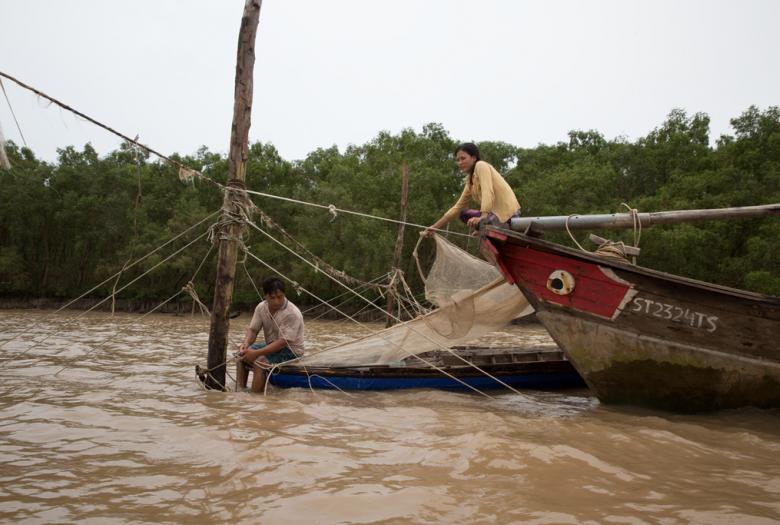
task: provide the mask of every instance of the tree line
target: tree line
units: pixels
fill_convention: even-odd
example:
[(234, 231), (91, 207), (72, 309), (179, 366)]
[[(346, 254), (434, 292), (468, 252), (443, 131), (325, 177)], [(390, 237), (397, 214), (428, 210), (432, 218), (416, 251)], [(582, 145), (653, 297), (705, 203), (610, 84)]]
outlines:
[[(210, 304), (215, 278), (215, 252), (207, 228), (218, 220), (223, 196), (217, 186), (201, 179), (180, 180), (177, 167), (149, 157), (128, 143), (102, 157), (90, 146), (61, 148), (54, 163), (38, 159), (30, 149), (7, 142), (6, 149), (12, 168), (0, 172), (0, 298), (27, 301), (40, 297), (63, 301), (88, 293), (88, 299), (105, 298), (115, 290), (125, 306), (143, 310), (176, 293), (191, 280), (203, 303)], [(623, 202), (642, 212), (780, 203), (780, 108), (761, 110), (753, 106), (731, 121), (733, 134), (718, 137), (711, 146), (708, 115), (674, 109), (662, 124), (637, 140), (611, 139), (594, 130), (570, 132), (566, 141), (524, 149), (498, 140), (479, 143), (484, 158), (502, 172), (518, 196), (525, 216), (623, 212)], [(366, 144), (316, 149), (301, 161), (283, 160), (272, 143), (252, 143), (247, 166), (247, 188), (301, 201), (398, 219), (402, 164), (409, 169), (408, 223), (431, 225), (459, 197), (463, 179), (452, 159), (457, 141), (439, 124), (431, 123), (418, 132), (408, 128), (397, 134), (382, 132)], [(772, 218), (716, 221), (647, 228), (641, 232), (641, 265), (718, 284), (780, 296), (780, 221)], [(253, 195), (255, 204), (318, 257), (349, 275), (367, 282), (389, 271), (398, 225), (351, 214), (334, 215), (321, 208)], [(345, 290), (251, 227), (243, 239), (250, 252), (274, 269), (327, 300)], [(271, 271), (251, 257), (239, 264), (234, 299), (237, 308), (250, 308), (257, 300), (256, 284)], [(224, 185), (228, 176), (227, 157), (203, 148), (191, 155), (172, 157)], [(414, 292), (422, 288), (411, 253), (418, 239), (416, 228), (407, 228), (402, 268)], [(631, 244), (635, 233), (610, 231), (602, 235)], [(473, 250), (476, 242), (457, 235), (453, 241)], [(192, 299), (182, 295), (173, 304), (189, 308)], [(549, 238), (571, 246), (568, 235), (555, 234)], [(310, 296), (293, 296), (300, 305), (314, 304)], [(423, 242), (422, 255), (430, 260), (429, 246)], [(464, 226), (451, 224), (451, 230), (465, 233)]]

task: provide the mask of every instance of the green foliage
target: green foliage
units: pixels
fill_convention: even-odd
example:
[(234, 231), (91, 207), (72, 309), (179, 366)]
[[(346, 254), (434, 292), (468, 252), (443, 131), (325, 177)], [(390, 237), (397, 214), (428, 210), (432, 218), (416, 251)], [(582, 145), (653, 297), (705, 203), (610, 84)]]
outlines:
[[(180, 182), (176, 168), (151, 159), (126, 144), (102, 159), (90, 145), (63, 148), (55, 163), (40, 162), (29, 149), (6, 144), (12, 170), (0, 172), (0, 296), (72, 298), (101, 283), (91, 295), (100, 299), (136, 280), (118, 296), (150, 305), (179, 292), (199, 271), (193, 283), (202, 301), (209, 304), (214, 287), (216, 254), (205, 234), (218, 215), (161, 248), (165, 243), (221, 208), (223, 197), (217, 185), (201, 180)], [(736, 134), (719, 137), (715, 148), (709, 145), (709, 117), (673, 109), (663, 124), (633, 143), (621, 138), (608, 140), (595, 130), (571, 130), (567, 142), (524, 149), (502, 142), (481, 142), (482, 157), (503, 173), (516, 192), (526, 215), (559, 215), (624, 211), (623, 202), (644, 211), (724, 207), (780, 202), (780, 109), (751, 107), (731, 122)], [(462, 189), (463, 176), (455, 167), (452, 153), (457, 143), (440, 124), (431, 123), (418, 132), (408, 128), (397, 134), (381, 132), (367, 144), (316, 149), (301, 161), (284, 161), (272, 144), (256, 143), (249, 148), (246, 185), (252, 190), (393, 219), (398, 219), (402, 165), (409, 167), (408, 223), (430, 225), (456, 200)], [(642, 231), (640, 263), (663, 271), (780, 296), (780, 224), (775, 217), (762, 220), (712, 222), (653, 228)], [(340, 212), (335, 218), (325, 209), (254, 195), (253, 202), (316, 256), (352, 276), (368, 281), (389, 271), (399, 225)], [(286, 275), (326, 300), (346, 291), (258, 230), (247, 228), (243, 240), (253, 255), (237, 268), (234, 296), (236, 307), (251, 307), (258, 296), (245, 267), (256, 285), (272, 270)], [(173, 157), (224, 185), (229, 169), (226, 156), (201, 148), (193, 156)], [(416, 227), (406, 227), (402, 269), (415, 290), (421, 287), (411, 254), (418, 238)], [(605, 232), (614, 239), (632, 242), (632, 232)], [(300, 304), (314, 303), (314, 299), (291, 292)], [(552, 239), (568, 243), (566, 235), (555, 235)], [(189, 309), (190, 299), (185, 296), (179, 300)], [(284, 240), (278, 231), (268, 230), (277, 239)], [(135, 265), (127, 265), (155, 251)]]

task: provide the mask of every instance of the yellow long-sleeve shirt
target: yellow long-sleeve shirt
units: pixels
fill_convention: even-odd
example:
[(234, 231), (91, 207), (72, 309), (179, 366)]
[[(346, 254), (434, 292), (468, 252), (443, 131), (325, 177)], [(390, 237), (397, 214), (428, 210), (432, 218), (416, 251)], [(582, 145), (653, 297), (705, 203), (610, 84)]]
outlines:
[(520, 209), (520, 205), (511, 187), (492, 165), (484, 161), (478, 161), (474, 166), (473, 176), (466, 175), (462, 194), (454, 206), (447, 211), (444, 216), (448, 222), (456, 217), (462, 209), (466, 209), (471, 200), (479, 203), (481, 212), (494, 213), (500, 222), (505, 222)]

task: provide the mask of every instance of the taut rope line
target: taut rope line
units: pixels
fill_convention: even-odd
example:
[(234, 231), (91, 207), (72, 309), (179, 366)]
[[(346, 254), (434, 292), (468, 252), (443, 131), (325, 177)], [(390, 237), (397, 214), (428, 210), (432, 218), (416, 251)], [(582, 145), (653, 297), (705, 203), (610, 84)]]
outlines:
[[(105, 346), (109, 340), (115, 338), (116, 336), (125, 332), (131, 327), (169, 302), (183, 293), (187, 287), (183, 287), (183, 288), (165, 300), (143, 315), (138, 319), (131, 322), (110, 337), (106, 337), (106, 339), (96, 347), (92, 347), (85, 355), (77, 356), (80, 359), (90, 355), (97, 350)], [(201, 262), (190, 279), (189, 284), (191, 284), (202, 268), (204, 263), (207, 259), (211, 252), (210, 248), (203, 258)], [(56, 377), (69, 366), (65, 365), (52, 376)], [(75, 357), (68, 362), (68, 363), (72, 362), (75, 358)]]
[(0, 76), (4, 77), (22, 87), (68, 111), (109, 132), (133, 144), (181, 169), (196, 173), (200, 177), (222, 188), (222, 185), (199, 172), (161, 153), (114, 129), (107, 125), (100, 122), (35, 88), (28, 85), (12, 76), (0, 71)]
[[(372, 282), (366, 282), (347, 275), (345, 272), (338, 270), (313, 253), (290, 234), (281, 226), (259, 208), (253, 205), (252, 210), (259, 212), (261, 219), (261, 223), (266, 225), (278, 231), (287, 239), (292, 243), (300, 250), (307, 254), (312, 260), (316, 261), (322, 271), (334, 274), (345, 281), (353, 285), (370, 286), (378, 288), (383, 286)], [(244, 210), (245, 216), (249, 216), (248, 210)]]
[[(265, 197), (307, 206), (315, 207), (328, 210), (331, 214), (338, 212), (398, 224), (402, 224), (419, 228), (424, 230), (430, 228), (420, 224), (397, 220), (350, 210), (335, 207), (333, 204), (325, 205), (300, 200), (246, 189), (248, 190), (242, 190), (249, 194)], [(471, 235), (457, 232), (448, 232), (448, 230), (437, 229), (433, 229), (433, 231), (450, 233), (454, 235), (468, 237)]]
[[(390, 274), (388, 272), (370, 281), (370, 283), (374, 284), (383, 280)], [(350, 294), (350, 292), (344, 292), (332, 298), (331, 297), (331, 301), (339, 299), (345, 296)], [(315, 305), (301, 312), (303, 313), (304, 315), (320, 305)], [(314, 320), (318, 319), (325, 314), (321, 314), (316, 317), (311, 320)], [(339, 306), (345, 303), (349, 298), (339, 303)], [(358, 289), (366, 287), (362, 285), (357, 287)]]
[(28, 146), (14, 111), (9, 98), (6, 91), (1, 79), (0, 80), (0, 87), (2, 90), (8, 105), (10, 111), (16, 124), (17, 129), (21, 137), (22, 141), (25, 146)]

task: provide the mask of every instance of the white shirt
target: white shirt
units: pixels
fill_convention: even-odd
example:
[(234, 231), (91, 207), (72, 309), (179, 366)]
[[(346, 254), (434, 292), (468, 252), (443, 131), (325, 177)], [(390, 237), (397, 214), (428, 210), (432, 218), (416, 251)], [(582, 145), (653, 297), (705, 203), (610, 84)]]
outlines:
[(287, 341), (287, 345), (296, 356), (300, 357), (304, 355), (304, 326), (303, 317), (299, 309), (286, 298), (284, 305), (272, 315), (270, 311), (266, 300), (257, 305), (250, 323), (250, 328), (258, 332), (262, 328), (266, 344), (282, 338)]

